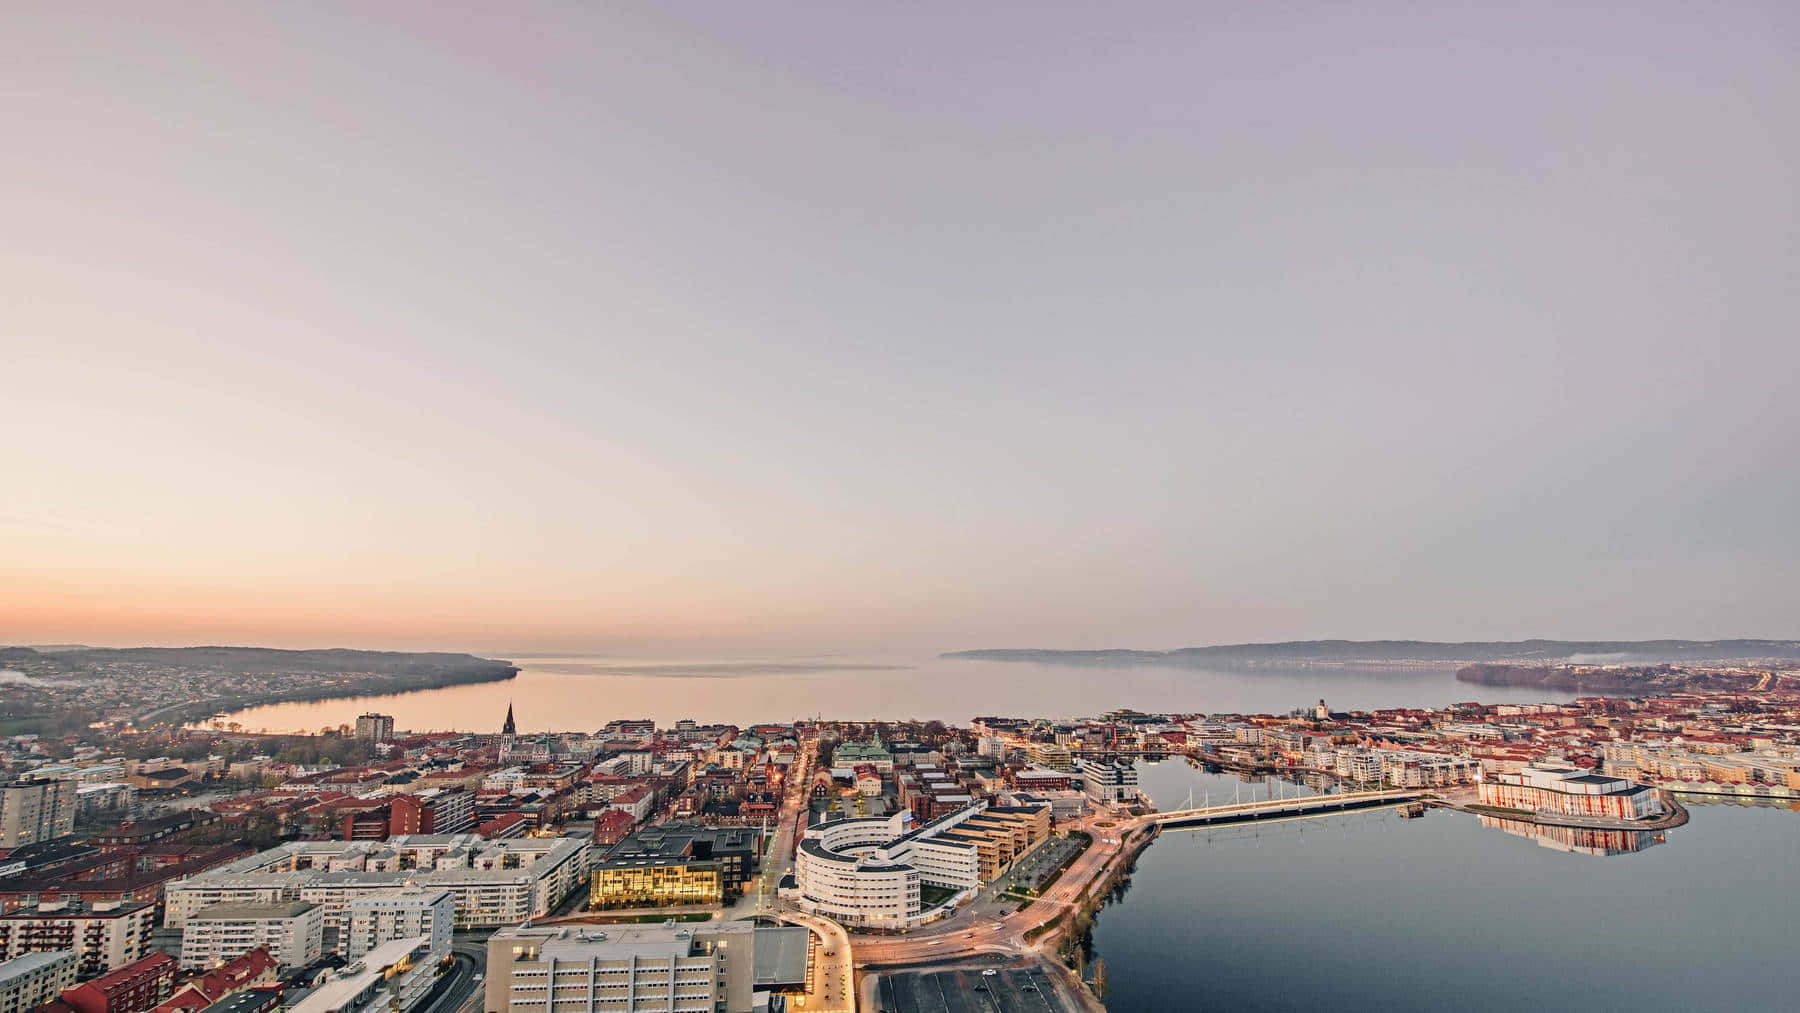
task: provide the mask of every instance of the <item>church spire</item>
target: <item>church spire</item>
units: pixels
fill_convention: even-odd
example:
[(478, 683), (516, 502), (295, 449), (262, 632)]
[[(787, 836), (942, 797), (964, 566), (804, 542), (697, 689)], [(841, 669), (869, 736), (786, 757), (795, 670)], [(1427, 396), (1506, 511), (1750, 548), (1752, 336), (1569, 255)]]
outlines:
[(509, 700), (508, 710), (504, 722), (502, 732), (504, 736), (511, 737), (516, 735), (516, 728), (512, 704)]

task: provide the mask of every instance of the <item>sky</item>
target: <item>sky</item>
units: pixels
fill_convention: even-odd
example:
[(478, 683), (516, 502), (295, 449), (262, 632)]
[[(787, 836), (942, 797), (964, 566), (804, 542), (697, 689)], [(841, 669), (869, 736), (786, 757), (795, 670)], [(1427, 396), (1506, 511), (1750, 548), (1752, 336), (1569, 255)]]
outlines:
[(0, 20), (0, 643), (186, 644), (707, 653), (1179, 646), (1283, 639), (1800, 636), (1800, 9), (1789, 3), (719, 4), (10, 3)]

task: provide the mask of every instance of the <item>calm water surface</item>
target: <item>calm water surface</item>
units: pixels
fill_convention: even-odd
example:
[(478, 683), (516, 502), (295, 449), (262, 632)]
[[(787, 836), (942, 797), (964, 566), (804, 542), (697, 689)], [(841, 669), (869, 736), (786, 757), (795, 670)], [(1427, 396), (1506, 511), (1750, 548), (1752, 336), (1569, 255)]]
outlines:
[(1152, 666), (1114, 668), (958, 660), (915, 656), (778, 658), (750, 660), (700, 659), (551, 658), (515, 659), (523, 670), (515, 680), (390, 695), (259, 707), (220, 717), (250, 730), (307, 731), (349, 723), (368, 709), (394, 715), (398, 729), (497, 731), (511, 702), (520, 731), (593, 730), (616, 718), (651, 718), (666, 726), (681, 718), (738, 724), (792, 720), (817, 714), (840, 718), (934, 719), (963, 724), (976, 715), (1084, 716), (1126, 706), (1143, 711), (1281, 713), (1327, 698), (1334, 708), (1353, 709), (1400, 706), (1440, 706), (1460, 701), (1535, 702), (1573, 698), (1536, 689), (1475, 686), (1456, 682), (1451, 672), (1317, 669), (1302, 671), (1228, 671)]
[[(1793, 1009), (1796, 913), (1800, 908), (1800, 815), (1783, 809), (1692, 805), (1692, 822), (1635, 851), (1605, 857), (1555, 850), (1527, 837), (1483, 827), (1475, 817), (1438, 811), (1413, 821), (1382, 811), (1245, 829), (1167, 833), (1141, 855), (1128, 888), (1101, 913), (1093, 933), (1094, 954), (1106, 961), (1110, 1010), (1307, 1010), (1311, 1009), (1668, 1011)], [(1143, 767), (1143, 786), (1165, 808), (1208, 789), (1214, 800), (1231, 795), (1236, 778), (1201, 773), (1177, 759)]]

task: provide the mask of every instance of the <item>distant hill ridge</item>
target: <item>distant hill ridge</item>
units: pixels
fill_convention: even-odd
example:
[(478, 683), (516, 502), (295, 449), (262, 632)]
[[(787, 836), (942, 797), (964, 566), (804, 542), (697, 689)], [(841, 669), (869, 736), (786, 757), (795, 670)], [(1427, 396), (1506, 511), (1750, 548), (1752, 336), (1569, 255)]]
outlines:
[(487, 659), (463, 653), (374, 651), (336, 648), (294, 650), (253, 647), (207, 646), (169, 648), (150, 647), (122, 648), (62, 647), (47, 651), (26, 647), (0, 647), (0, 662), (34, 660), (73, 670), (112, 663), (134, 663), (246, 672), (269, 671), (306, 671), (336, 673), (378, 673), (398, 675), (481, 674), (495, 675), (517, 671), (509, 661)]
[(992, 649), (947, 652), (941, 658), (1066, 664), (1228, 666), (1363, 664), (1390, 662), (1453, 664), (1501, 661), (1551, 663), (1575, 661), (1588, 664), (1654, 664), (1668, 662), (1718, 662), (1759, 659), (1800, 659), (1800, 640), (1733, 639), (1721, 640), (1570, 641), (1534, 639), (1521, 641), (1439, 642), (1408, 640), (1326, 640), (1205, 646), (1162, 651), (1120, 649), (1100, 650)]

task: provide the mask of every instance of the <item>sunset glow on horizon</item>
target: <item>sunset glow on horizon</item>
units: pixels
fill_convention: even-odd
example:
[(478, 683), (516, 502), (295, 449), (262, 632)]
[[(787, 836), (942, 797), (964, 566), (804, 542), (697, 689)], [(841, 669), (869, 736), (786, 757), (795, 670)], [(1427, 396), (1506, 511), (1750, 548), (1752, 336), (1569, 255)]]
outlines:
[(501, 651), (940, 650), (987, 647), (1143, 648), (1322, 637), (1463, 639), (1795, 636), (1800, 354), (1800, 196), (1800, 18), (1784, 4), (1445, 7), (1229, 8), (1154, 2), (1136, 10), (772, 5), (558, 8), (98, 4), (19, 4), (7, 12), (0, 107), (12, 134), (0, 171), (5, 382), (0, 394), (0, 644), (241, 644)]

